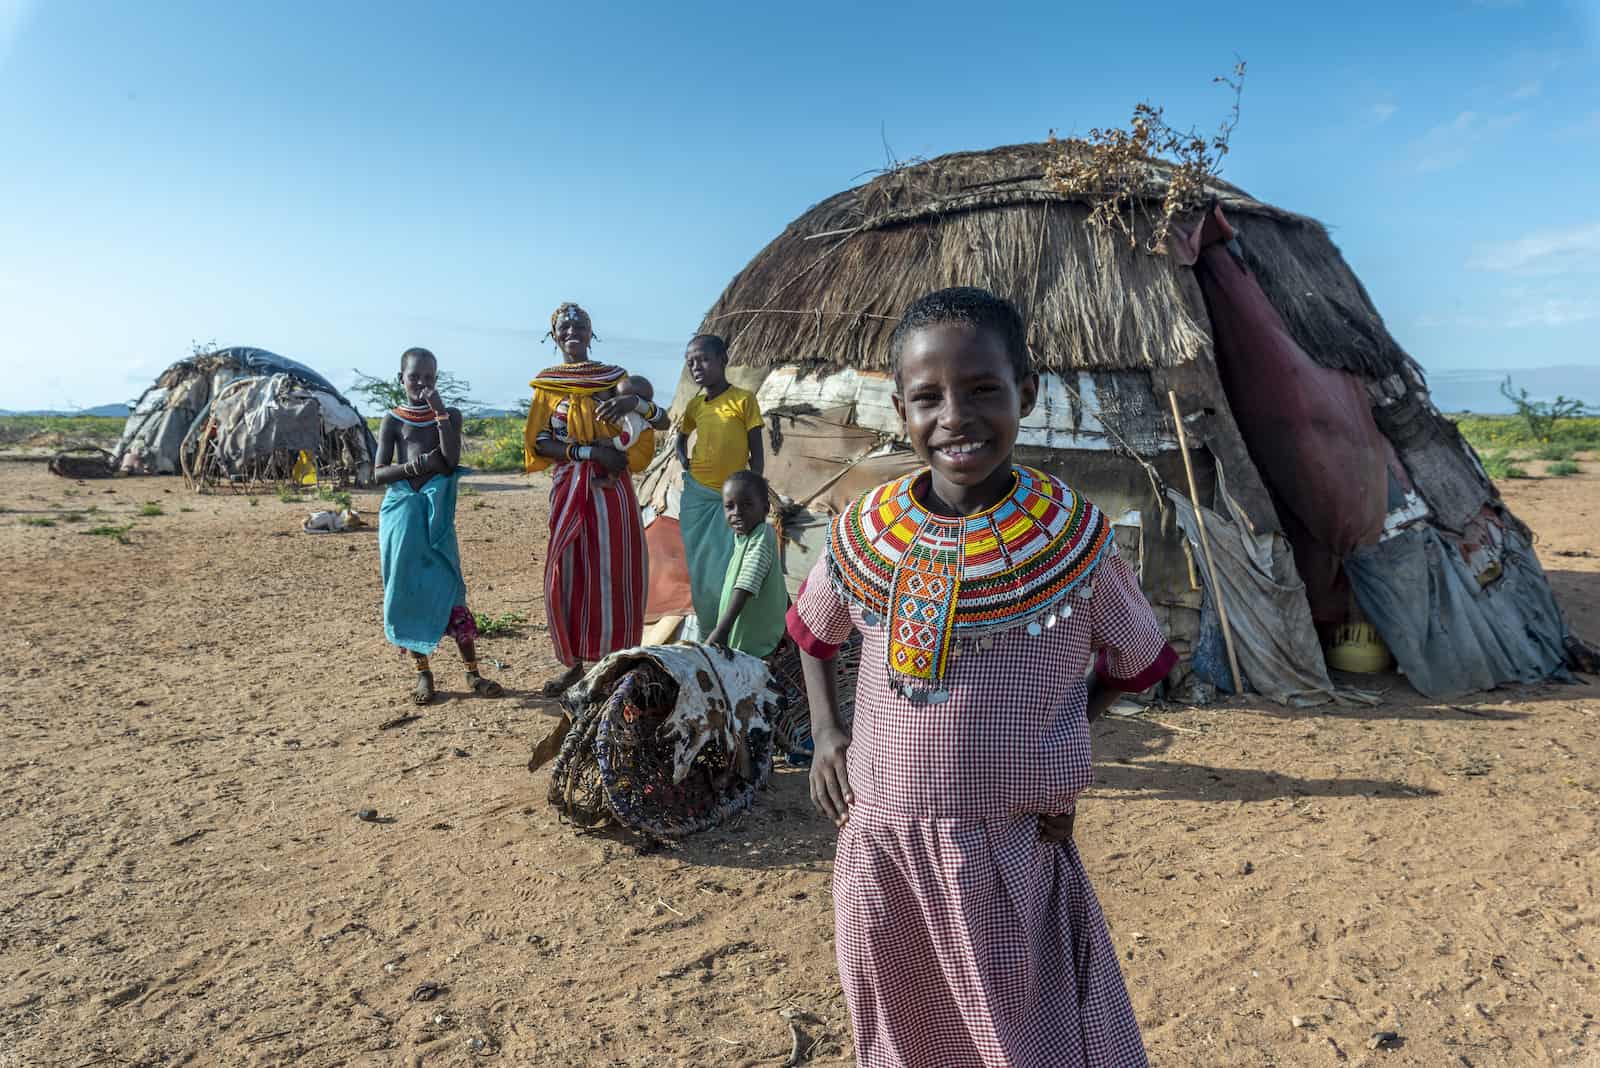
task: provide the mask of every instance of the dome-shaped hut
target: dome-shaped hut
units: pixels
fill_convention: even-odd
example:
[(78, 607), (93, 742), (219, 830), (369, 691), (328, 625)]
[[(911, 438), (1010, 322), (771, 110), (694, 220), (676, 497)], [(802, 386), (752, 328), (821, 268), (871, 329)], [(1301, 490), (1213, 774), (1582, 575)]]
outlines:
[[(1434, 697), (1562, 674), (1583, 648), (1569, 633), (1521, 523), (1506, 509), (1470, 447), (1432, 405), (1421, 369), (1400, 347), (1322, 225), (1215, 181), (1209, 207), (1180, 220), (1166, 241), (1152, 243), (1152, 222), (1136, 220), (1137, 243), (1088, 222), (1090, 203), (1063, 191), (1046, 173), (1064, 146), (1051, 142), (958, 153), (894, 170), (821, 202), (794, 221), (733, 278), (700, 327), (729, 340), (731, 380), (756, 392), (769, 423), (768, 478), (783, 497), (784, 568), (794, 590), (821, 549), (827, 518), (854, 494), (916, 466), (890, 402), (889, 337), (903, 309), (921, 294), (950, 285), (979, 285), (1011, 300), (1022, 312), (1042, 386), (1040, 404), (1023, 425), (1018, 459), (1059, 475), (1104, 509), (1183, 660), (1167, 684), (1189, 699), (1202, 698), (1208, 684), (1231, 689), (1216, 601), (1222, 600), (1246, 684), (1281, 701), (1321, 700), (1334, 693), (1323, 650), (1357, 625), (1374, 627), (1413, 685)], [(654, 616), (678, 610), (671, 556), (679, 472), (669, 449), (646, 478), (643, 498), (661, 524), (651, 535)], [(1171, 400), (1180, 412), (1216, 570), (1205, 565)], [(1148, 195), (1159, 202), (1166, 172), (1154, 165)], [(676, 396), (679, 408), (694, 388), (685, 380)]]
[(183, 474), (195, 485), (287, 482), (309, 463), (320, 479), (337, 485), (370, 483), (376, 455), (376, 440), (357, 409), (325, 377), (297, 361), (255, 348), (234, 347), (195, 355), (173, 363), (139, 399), (129, 417), (111, 465), (129, 474)]

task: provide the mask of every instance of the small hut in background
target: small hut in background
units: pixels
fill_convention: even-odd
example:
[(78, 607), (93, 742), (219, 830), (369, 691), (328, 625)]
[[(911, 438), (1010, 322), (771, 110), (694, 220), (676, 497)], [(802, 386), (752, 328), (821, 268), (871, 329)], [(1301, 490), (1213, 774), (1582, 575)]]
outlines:
[(267, 485), (314, 480), (335, 485), (362, 485), (371, 481), (377, 444), (359, 411), (320, 374), (298, 362), (257, 348), (227, 348), (181, 360), (171, 365), (141, 397), (129, 417), (112, 462), (117, 471), (134, 474), (183, 474), (193, 487)]
[[(1136, 243), (1087, 222), (1091, 205), (1063, 191), (1048, 173), (1063, 147), (1052, 142), (953, 154), (895, 170), (815, 205), (761, 251), (730, 283), (700, 327), (729, 339), (731, 381), (756, 392), (769, 423), (767, 476), (782, 499), (783, 567), (793, 593), (824, 546), (827, 520), (858, 492), (917, 467), (890, 402), (889, 337), (903, 309), (925, 292), (953, 285), (979, 285), (1013, 301), (1025, 318), (1042, 394), (1019, 439), (1019, 460), (1058, 475), (1103, 508), (1182, 659), (1166, 686), (1177, 699), (1203, 701), (1214, 688), (1233, 689), (1216, 601), (1225, 601), (1245, 685), (1283, 702), (1312, 703), (1335, 695), (1324, 653), (1373, 627), (1415, 687), (1435, 697), (1563, 674), (1585, 648), (1571, 636), (1535, 557), (1527, 530), (1505, 507), (1472, 450), (1430, 401), (1421, 367), (1403, 352), (1320, 222), (1260, 202), (1229, 183), (1212, 182), (1207, 210), (1190, 214), (1160, 244), (1136, 217)], [(667, 449), (642, 484), (652, 561), (651, 618), (687, 611), (675, 520), (681, 468)], [(1205, 567), (1171, 405), (1177, 397), (1216, 569)], [(1154, 163), (1150, 197), (1160, 202), (1163, 168)], [(681, 381), (676, 411), (695, 388)]]

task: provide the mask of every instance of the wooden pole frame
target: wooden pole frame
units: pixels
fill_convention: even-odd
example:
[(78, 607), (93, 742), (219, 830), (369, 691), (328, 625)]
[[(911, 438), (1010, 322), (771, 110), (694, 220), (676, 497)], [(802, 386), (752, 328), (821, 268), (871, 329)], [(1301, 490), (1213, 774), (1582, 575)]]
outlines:
[(1178, 441), (1186, 473), (1190, 499), (1195, 513), (1198, 532), (1212, 594), (1216, 601), (1236, 696), (1244, 693), (1225, 599), (1217, 574), (1205, 524), (1203, 511), (1198, 498), (1197, 485), (1188, 448), (1184, 424), (1175, 391), (1169, 390), (1169, 398)]

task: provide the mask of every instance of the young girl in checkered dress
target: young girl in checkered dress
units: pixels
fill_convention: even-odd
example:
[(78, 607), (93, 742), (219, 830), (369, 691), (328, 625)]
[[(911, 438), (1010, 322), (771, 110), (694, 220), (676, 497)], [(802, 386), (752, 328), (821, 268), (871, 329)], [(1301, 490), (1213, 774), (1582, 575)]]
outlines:
[[(1089, 724), (1120, 692), (1144, 690), (1164, 677), (1176, 661), (1128, 565), (1117, 555), (1107, 518), (1055, 477), (1012, 463), (1013, 445), (1038, 393), (1020, 318), (1011, 305), (979, 289), (934, 292), (912, 305), (893, 334), (894, 402), (924, 470), (863, 495), (833, 522), (827, 553), (812, 571), (789, 616), (789, 631), (802, 650), (816, 752), (810, 777), (812, 800), (840, 829), (833, 882), (837, 956), (861, 1065), (876, 1068), (1123, 1068), (1147, 1065), (1142, 1042), (1105, 924), (1071, 835), (1075, 797), (1092, 782)], [(864, 634), (852, 735), (840, 728), (831, 658), (854, 627)]]

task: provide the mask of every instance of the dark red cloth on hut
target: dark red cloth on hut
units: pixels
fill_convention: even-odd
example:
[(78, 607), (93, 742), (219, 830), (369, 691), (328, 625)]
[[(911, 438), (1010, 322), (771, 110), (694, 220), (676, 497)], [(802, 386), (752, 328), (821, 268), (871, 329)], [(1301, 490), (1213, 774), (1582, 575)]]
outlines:
[(1364, 385), (1356, 375), (1319, 366), (1299, 346), (1247, 267), (1227, 247), (1235, 234), (1217, 206), (1212, 208), (1197, 231), (1187, 236), (1179, 258), (1192, 263), (1210, 316), (1219, 370), (1231, 408), (1251, 456), (1276, 496), (1314, 539), (1337, 557), (1380, 539), (1387, 510), (1389, 445), (1373, 420)]

